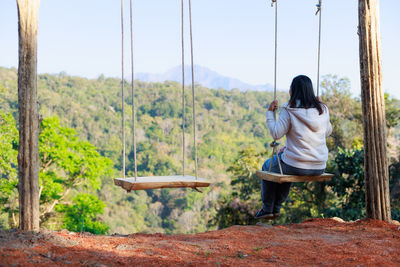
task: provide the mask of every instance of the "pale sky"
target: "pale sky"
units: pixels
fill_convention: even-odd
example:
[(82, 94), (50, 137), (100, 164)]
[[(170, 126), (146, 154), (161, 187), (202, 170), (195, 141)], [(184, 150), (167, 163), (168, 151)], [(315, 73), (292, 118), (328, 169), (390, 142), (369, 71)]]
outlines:
[[(38, 47), (38, 68), (40, 73), (57, 73), (64, 71), (68, 74), (94, 78), (101, 74), (111, 77), (120, 77), (120, 0), (41, 0), (39, 24)], [(251, 84), (273, 83), (273, 32), (274, 12), (269, 0), (192, 0), (195, 49), (195, 63), (209, 68), (221, 74), (235, 78)], [(160, 73), (180, 64), (180, 0), (134, 0), (135, 60), (136, 72)], [(306, 74), (316, 81), (318, 19), (315, 15), (317, 0), (279, 0), (279, 29), (278, 88), (287, 89), (293, 77), (299, 74)], [(336, 74), (350, 79), (354, 96), (360, 95), (358, 43), (357, 29), (358, 19), (357, 0), (323, 0), (323, 24), (321, 74)], [(384, 90), (400, 99), (400, 89), (396, 80), (399, 75), (400, 19), (398, 13), (400, 9), (400, 0), (380, 0)], [(18, 41), (16, 0), (0, 0), (0, 66), (6, 67), (17, 66)], [(129, 1), (125, 1), (126, 21), (125, 27), (128, 31)], [(127, 63), (130, 55), (126, 49)]]

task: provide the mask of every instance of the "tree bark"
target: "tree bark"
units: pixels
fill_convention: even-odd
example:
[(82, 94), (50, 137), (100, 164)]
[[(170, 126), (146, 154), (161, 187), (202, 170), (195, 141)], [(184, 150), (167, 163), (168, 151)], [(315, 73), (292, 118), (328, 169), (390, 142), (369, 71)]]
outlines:
[(19, 193), (19, 226), (21, 230), (28, 231), (39, 231), (39, 155), (38, 148), (39, 126), (39, 120), (37, 106), (37, 36), (38, 24), (39, 0), (17, 0), (19, 24), (19, 56), (18, 79), (18, 99), (19, 121), (19, 143), (18, 166), (19, 183), (18, 187)]
[(367, 218), (377, 219), (387, 221), (391, 221), (389, 181), (387, 154), (386, 126), (385, 117), (385, 107), (384, 96), (382, 88), (382, 73), (380, 43), (379, 12), (379, 0), (359, 0), (359, 45), (362, 103), (364, 134), (364, 145), (365, 157), (364, 161), (365, 171), (366, 199), (366, 212)]

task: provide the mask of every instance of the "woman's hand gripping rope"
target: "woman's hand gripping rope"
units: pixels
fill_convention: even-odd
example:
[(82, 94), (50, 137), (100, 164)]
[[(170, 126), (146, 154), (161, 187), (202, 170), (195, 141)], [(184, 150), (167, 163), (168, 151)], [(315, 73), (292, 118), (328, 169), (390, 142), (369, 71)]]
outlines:
[(279, 101), (275, 100), (271, 102), (269, 107), (268, 110), (268, 111), (272, 111), (275, 112), (278, 108), (278, 102)]

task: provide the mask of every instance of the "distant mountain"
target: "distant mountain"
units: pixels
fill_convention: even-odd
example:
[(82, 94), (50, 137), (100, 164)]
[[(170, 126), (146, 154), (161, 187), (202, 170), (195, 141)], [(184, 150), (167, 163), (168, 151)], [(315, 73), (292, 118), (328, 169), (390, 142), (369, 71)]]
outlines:
[[(236, 79), (221, 75), (220, 74), (205, 67), (195, 65), (194, 72), (195, 70), (195, 82), (209, 88), (222, 88), (230, 90), (236, 88), (242, 91), (248, 90), (265, 91), (273, 91), (273, 86), (269, 84), (261, 85), (254, 85), (246, 83)], [(171, 69), (166, 72), (161, 74), (139, 73), (135, 74), (135, 79), (148, 82), (163, 82), (168, 80), (173, 81), (182, 82), (181, 66), (178, 66)], [(185, 84), (191, 84), (191, 70), (190, 66), (185, 66)]]

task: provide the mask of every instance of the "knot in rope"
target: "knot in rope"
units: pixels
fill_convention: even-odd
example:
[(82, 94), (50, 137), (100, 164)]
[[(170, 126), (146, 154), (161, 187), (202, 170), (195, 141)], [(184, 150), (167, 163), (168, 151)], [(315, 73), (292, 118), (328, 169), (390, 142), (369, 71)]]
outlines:
[(270, 145), (273, 149), (270, 160), (269, 170), (267, 171), (271, 172), (273, 160), (273, 159), (275, 155), (278, 163), (278, 164), (281, 176), (283, 173), (282, 166), (281, 166), (279, 154), (278, 149), (279, 143), (274, 140), (274, 141), (270, 143)]
[(317, 14), (321, 11), (322, 5), (322, 0), (319, 0), (318, 4), (316, 4), (317, 10), (315, 14), (315, 15), (319, 15)]
[(277, 0), (271, 0), (271, 7), (272, 7), (275, 5), (273, 4), (277, 2)]
[(270, 143), (270, 147), (274, 147), (272, 148), (277, 147), (281, 144), (275, 141), (277, 140), (274, 140), (274, 141)]

